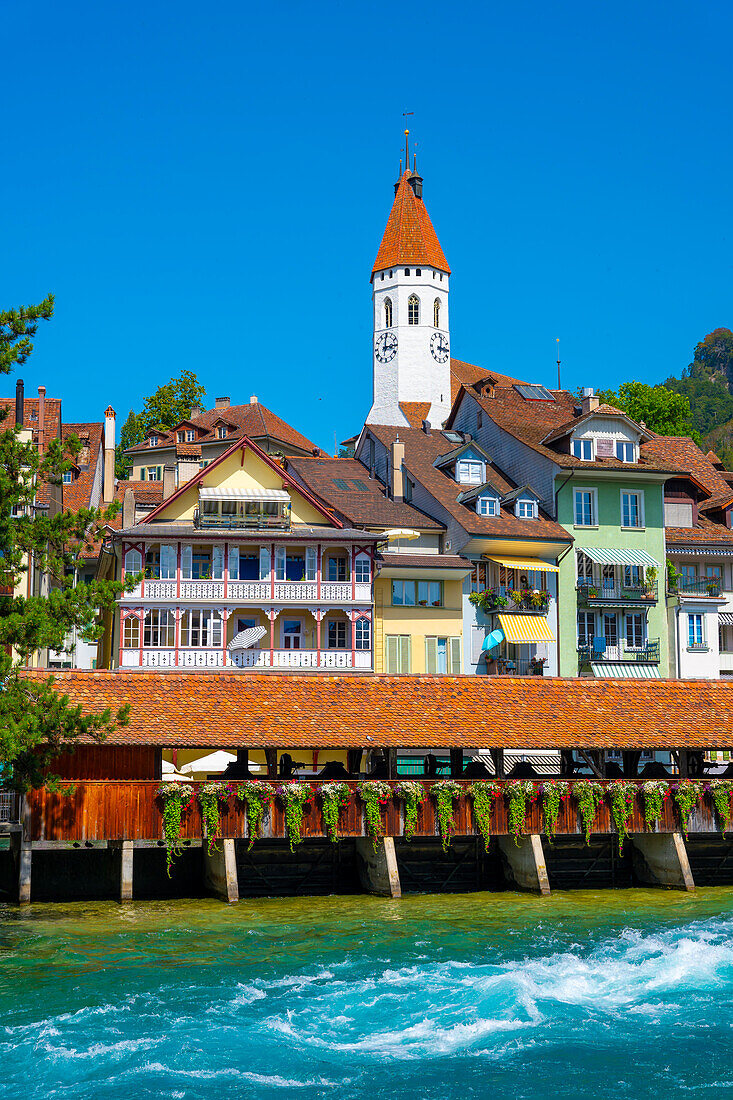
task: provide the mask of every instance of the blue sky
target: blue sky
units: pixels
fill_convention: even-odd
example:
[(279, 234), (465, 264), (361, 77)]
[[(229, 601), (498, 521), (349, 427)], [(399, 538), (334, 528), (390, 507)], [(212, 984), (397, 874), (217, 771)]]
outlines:
[(27, 394), (44, 382), (50, 396), (62, 396), (65, 420), (99, 419), (110, 401), (122, 419), (149, 391), (183, 369), (195, 370), (210, 395), (246, 401), (251, 393), (327, 449), (360, 427), (371, 400), (371, 309), (369, 275), (393, 196), (405, 109), (411, 111), (427, 205), (451, 267), (451, 330), (453, 355), (507, 373), (554, 385), (555, 337), (562, 337), (563, 385), (610, 386), (629, 378), (658, 382), (689, 363), (695, 343), (716, 326), (733, 326), (730, 220), (733, 171), (731, 69), (725, 47), (733, 28), (732, 8), (722, 3), (423, 3), (416, 5), (129, 1), (125, 4), (0, 0), (4, 44), (0, 79), (5, 155), (1, 173), (0, 307), (38, 300), (49, 290), (57, 292), (57, 317), (40, 331), (33, 360), (23, 369)]

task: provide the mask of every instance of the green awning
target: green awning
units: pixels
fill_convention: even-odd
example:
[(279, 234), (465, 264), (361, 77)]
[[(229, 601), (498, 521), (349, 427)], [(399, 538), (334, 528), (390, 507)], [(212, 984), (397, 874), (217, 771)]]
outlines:
[(635, 679), (639, 678), (660, 679), (660, 672), (658, 666), (639, 663), (616, 664), (609, 662), (590, 662), (594, 678), (626, 678)]
[(627, 565), (659, 568), (659, 563), (643, 549), (610, 548), (576, 547), (596, 564), (605, 565)]

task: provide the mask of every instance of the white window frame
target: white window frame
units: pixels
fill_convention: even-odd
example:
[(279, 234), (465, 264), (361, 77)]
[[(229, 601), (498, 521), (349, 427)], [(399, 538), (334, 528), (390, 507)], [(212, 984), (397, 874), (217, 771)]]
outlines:
[[(636, 462), (636, 446), (633, 441), (625, 440), (616, 440), (614, 450), (616, 459), (628, 464), (632, 464)], [(619, 453), (619, 450), (628, 448), (629, 446), (631, 449), (631, 458), (622, 457)]]
[[(515, 516), (518, 518), (537, 518), (537, 502), (529, 498), (519, 498), (515, 503)], [(528, 507), (528, 514), (523, 513)]]
[[(598, 510), (597, 489), (592, 487), (585, 486), (575, 486), (573, 493), (573, 511), (574, 527), (587, 528), (594, 528), (598, 527)], [(578, 523), (577, 498), (578, 493), (589, 493), (591, 497), (591, 523)]]
[[(627, 651), (637, 651), (643, 649), (647, 641), (647, 625), (643, 612), (635, 612), (631, 613), (626, 613), (624, 619), (624, 639)], [(634, 624), (638, 620), (641, 624), (640, 640), (637, 643), (636, 636), (636, 630), (633, 628), (631, 632), (634, 639), (630, 644), (629, 639), (629, 624)]]
[(124, 565), (125, 573), (136, 574), (142, 572), (143, 564), (142, 555), (139, 550), (132, 548), (126, 551), (124, 561)]
[(355, 581), (359, 583), (371, 583), (371, 561), (368, 554), (360, 553), (356, 555), (355, 564)]
[[(688, 650), (699, 651), (707, 648), (706, 642), (705, 615), (698, 612), (691, 612), (687, 614), (687, 646)], [(697, 628), (690, 629), (697, 620), (699, 620), (699, 638)]]
[(130, 649), (137, 650), (140, 648), (140, 620), (138, 616), (134, 615), (128, 615), (123, 622), (123, 649), (130, 650)]
[[(350, 648), (350, 640), (348, 627), (351, 625), (347, 620), (339, 619), (334, 619), (326, 622), (326, 641), (328, 649), (343, 650)], [(343, 645), (339, 644), (338, 636), (342, 632), (344, 640)], [(332, 644), (332, 632), (336, 637), (336, 645)]]
[[(582, 461), (593, 461), (594, 457), (594, 442), (593, 438), (580, 438), (571, 440), (571, 454), (576, 458)], [(576, 446), (581, 450), (587, 447), (590, 453), (589, 452), (588, 458), (581, 454), (576, 454), (575, 451)]]
[[(476, 511), (478, 515), (488, 517), (496, 517), (499, 513), (499, 503), (498, 498), (491, 496), (478, 496), (476, 503)], [(484, 510), (484, 505), (487, 508)]]
[(461, 484), (481, 484), (486, 480), (485, 473), (485, 465), (483, 461), (474, 459), (460, 459), (457, 464), (457, 481)]
[(371, 650), (371, 620), (361, 615), (356, 621), (355, 628), (355, 649), (363, 651), (367, 651)]
[[(220, 612), (211, 609), (187, 608), (181, 613), (180, 632), (180, 648), (213, 649), (222, 648), (222, 616)], [(191, 641), (194, 636), (198, 636), (198, 642)]]
[[(444, 675), (461, 675), (461, 667), (460, 636), (425, 636), (425, 669), (427, 674)], [(439, 667), (441, 664), (439, 651), (440, 643), (444, 643), (445, 661), (445, 668)]]
[[(303, 650), (305, 647), (305, 633), (304, 620), (300, 618), (288, 617), (287, 619), (283, 618), (281, 626), (281, 647), (284, 651), (287, 648), (294, 650)], [(286, 622), (298, 623), (300, 630), (296, 633), (288, 633), (286, 636), (285, 627)], [(285, 641), (286, 637), (292, 638), (297, 637), (300, 639), (300, 645), (296, 647), (286, 647)]]
[[(622, 530), (640, 530), (645, 528), (645, 510), (644, 491), (640, 490), (620, 489), (620, 525)], [(636, 496), (638, 500), (638, 518), (639, 522), (636, 524), (624, 524), (624, 496)]]

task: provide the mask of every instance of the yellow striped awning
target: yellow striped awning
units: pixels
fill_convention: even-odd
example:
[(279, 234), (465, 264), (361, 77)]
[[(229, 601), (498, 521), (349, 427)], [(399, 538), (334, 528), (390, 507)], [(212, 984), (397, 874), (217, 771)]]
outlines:
[(537, 559), (501, 558), (490, 556), (489, 560), (511, 569), (555, 573), (559, 572), (559, 567)]
[(530, 642), (554, 642), (555, 639), (547, 624), (546, 619), (541, 615), (506, 613), (498, 616), (500, 626), (507, 642), (517, 643)]

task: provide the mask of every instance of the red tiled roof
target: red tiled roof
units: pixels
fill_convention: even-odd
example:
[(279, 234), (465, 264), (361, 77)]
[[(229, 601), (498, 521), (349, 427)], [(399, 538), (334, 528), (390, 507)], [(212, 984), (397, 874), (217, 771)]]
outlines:
[[(574, 420), (581, 421), (587, 417), (575, 415), (576, 396), (568, 391), (552, 390), (554, 400), (526, 400), (513, 386), (497, 385), (492, 398), (476, 393), (471, 395), (479, 404), (482, 409), (499, 427), (537, 452), (549, 458), (561, 467), (583, 469), (617, 469), (626, 471), (647, 469), (670, 474), (684, 472), (685, 468), (659, 458), (645, 442), (640, 449), (640, 462), (634, 467), (613, 457), (603, 457), (591, 462), (585, 462), (569, 454), (557, 451), (544, 442), (551, 435), (565, 436)], [(457, 409), (456, 403), (446, 423), (448, 429), (453, 422)]]
[[(86, 463), (82, 463), (83, 452), (76, 460), (80, 467), (71, 483), (63, 484), (63, 505), (65, 510), (76, 513), (82, 508), (92, 508), (92, 492), (98, 463), (103, 462), (103, 441), (104, 423), (91, 423), (64, 424), (62, 428), (62, 438), (64, 442), (72, 435), (88, 439), (88, 452)], [(103, 472), (100, 468), (99, 492), (101, 497), (102, 485), (101, 476)]]
[[(61, 438), (61, 399), (50, 398), (46, 397), (44, 403), (44, 434), (46, 443), (53, 438)], [(38, 441), (39, 420), (38, 422), (39, 398), (24, 397), (23, 427), (32, 431), (34, 442)], [(3, 422), (4, 429), (14, 424), (15, 398), (0, 398), (0, 408), (9, 410), (8, 414)]]
[(525, 384), (519, 379), (455, 359), (451, 358), (451, 400), (454, 401), (462, 385), (468, 388), (489, 381), (495, 385), (508, 386), (515, 384)]
[[(322, 453), (316, 445), (259, 402), (207, 410), (187, 422), (204, 431), (196, 442), (205, 444), (218, 442), (227, 447), (235, 440), (247, 436), (255, 440), (266, 440), (311, 454), (315, 452)], [(175, 430), (169, 432), (161, 431), (158, 446), (151, 448), (144, 442), (129, 448), (125, 454), (150, 453), (154, 455), (157, 450), (176, 446)], [(235, 427), (224, 440), (218, 440), (213, 426), (220, 420)]]
[(685, 437), (655, 435), (651, 440), (644, 444), (643, 451), (657, 460), (673, 465), (690, 473), (707, 491), (713, 497), (731, 493), (731, 488), (723, 473), (715, 468), (708, 458), (691, 438)]
[(417, 198), (409, 181), (413, 174), (407, 169), (400, 179), (380, 247), (374, 265), (372, 273), (403, 265), (425, 265), (450, 274), (449, 267), (422, 199)]
[(703, 515), (699, 515), (696, 526), (691, 528), (665, 527), (665, 536), (668, 547), (691, 544), (703, 544), (710, 543), (720, 545), (733, 545), (733, 531), (722, 524), (713, 521)]
[(424, 421), (428, 419), (431, 403), (429, 402), (400, 402), (399, 406), (411, 427), (421, 428)]
[[(456, 449), (456, 443), (447, 440), (441, 430), (433, 429), (427, 435), (422, 429), (368, 424), (366, 428), (388, 449), (395, 440), (398, 433), (405, 446), (404, 466), (409, 475), (426, 489), (434, 498), (468, 533), (477, 537), (498, 537), (525, 540), (543, 539), (571, 543), (572, 538), (565, 529), (541, 513), (539, 519), (520, 519), (506, 509), (502, 509), (500, 515), (495, 517), (479, 516), (473, 507), (458, 503), (457, 496), (466, 486), (461, 486), (447, 474), (434, 467), (436, 458)], [(495, 465), (487, 465), (487, 480), (501, 497), (509, 493), (517, 487)]]
[[(286, 459), (287, 469), (291, 472), (332, 509), (351, 524), (370, 527), (408, 527), (439, 531), (444, 529), (442, 525), (405, 502), (394, 501), (385, 495), (384, 488), (378, 480), (370, 477), (368, 469), (355, 459), (341, 458), (297, 458)], [(346, 480), (349, 489), (338, 488), (333, 479)], [(367, 489), (361, 489), (354, 485), (354, 480)]]
[[(106, 744), (232, 748), (236, 747), (319, 748), (387, 746), (401, 747), (606, 748), (728, 748), (733, 742), (733, 685), (719, 681), (569, 679), (537, 677), (320, 675), (258, 675), (245, 672), (195, 673), (73, 670), (56, 672), (54, 689), (88, 713), (130, 704), (130, 722), (107, 737)], [(28, 680), (46, 679), (48, 672), (28, 672)]]

